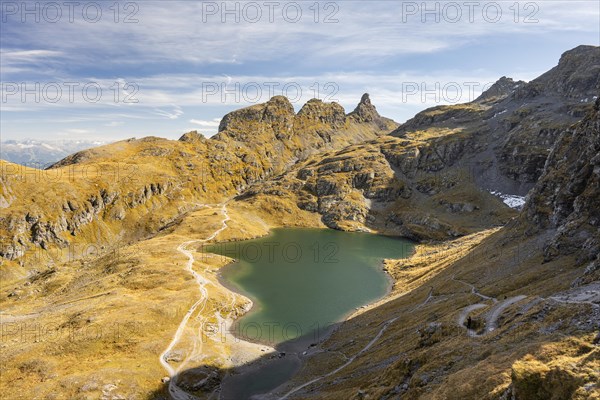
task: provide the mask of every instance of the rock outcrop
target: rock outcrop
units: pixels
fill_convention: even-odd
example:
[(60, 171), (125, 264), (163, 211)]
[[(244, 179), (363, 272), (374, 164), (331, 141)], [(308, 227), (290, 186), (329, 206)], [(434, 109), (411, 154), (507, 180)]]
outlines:
[(378, 126), (383, 130), (389, 129), (390, 131), (396, 127), (394, 121), (387, 118), (381, 116), (376, 109), (376, 107), (372, 104), (368, 93), (363, 94), (359, 103), (355, 109), (347, 116), (359, 122), (366, 123), (374, 123)]
[(324, 224), (332, 229), (351, 230), (372, 230), (419, 240), (435, 239), (441, 240), (463, 235), (484, 227), (505, 224), (515, 212), (507, 207), (494, 196), (478, 189), (461, 165), (454, 165), (469, 147), (469, 140), (457, 141), (447, 141), (442, 137), (426, 141), (383, 137), (376, 140), (350, 146), (342, 150), (312, 157), (295, 165), (286, 173), (274, 180), (258, 183), (249, 187), (239, 199), (269, 211), (274, 198), (279, 200), (273, 204), (286, 203), (291, 210), (295, 207), (301, 210), (319, 213)]
[(595, 271), (596, 275), (600, 274), (600, 146), (600, 98), (598, 98), (593, 109), (582, 122), (563, 132), (547, 160), (542, 176), (528, 197), (519, 221), (519, 226), (525, 228), (528, 234), (547, 230), (552, 233), (544, 248), (545, 261), (564, 255), (575, 254), (579, 263), (590, 263), (590, 273)]
[(266, 172), (261, 179), (268, 175), (275, 175), (283, 172), (292, 164), (322, 150), (343, 148), (348, 145), (375, 138), (390, 131), (398, 125), (389, 119), (385, 125), (381, 123), (382, 119), (373, 120), (351, 118), (352, 114), (346, 115), (343, 107), (336, 103), (326, 103), (318, 99), (311, 99), (296, 114), (289, 100), (282, 96), (275, 96), (266, 103), (252, 106), (231, 112), (224, 117), (219, 128), (219, 133), (213, 138), (237, 149), (237, 153), (243, 158), (250, 158), (261, 164)]
[(538, 96), (556, 95), (572, 99), (577, 102), (583, 102), (587, 103), (592, 102), (593, 97), (598, 95), (600, 91), (600, 47), (585, 45), (581, 45), (562, 54), (557, 66), (542, 75), (524, 86), (515, 92), (515, 97), (520, 98), (527, 98), (531, 99)]
[(475, 102), (482, 103), (490, 103), (496, 102), (503, 99), (507, 97), (513, 93), (527, 83), (523, 81), (515, 81), (511, 78), (503, 76), (491, 86), (477, 98), (476, 97)]

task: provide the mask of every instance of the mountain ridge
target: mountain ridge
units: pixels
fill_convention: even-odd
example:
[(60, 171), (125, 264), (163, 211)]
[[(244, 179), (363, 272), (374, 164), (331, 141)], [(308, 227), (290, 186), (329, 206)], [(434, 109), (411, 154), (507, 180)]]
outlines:
[[(220, 133), (207, 140), (196, 133), (185, 133), (178, 142), (155, 137), (126, 140), (75, 153), (52, 165), (44, 172), (1, 161), (3, 189), (0, 198), (6, 212), (0, 220), (0, 257), (13, 261), (23, 256), (29, 250), (68, 247), (68, 243), (89, 240), (91, 231), (102, 232), (92, 240), (107, 248), (115, 240), (120, 240), (120, 224), (134, 230), (131, 240), (136, 240), (174, 221), (187, 202), (203, 200), (210, 202), (219, 202), (240, 192), (249, 185), (280, 173), (288, 166), (322, 149), (338, 147), (376, 137), (384, 133), (377, 125), (370, 122), (359, 122), (347, 117), (343, 108), (336, 103), (325, 103), (316, 99), (311, 100), (296, 114), (288, 100), (279, 95), (267, 102), (235, 111), (224, 117)], [(151, 209), (164, 206), (167, 215), (140, 223), (138, 211), (128, 212), (137, 208), (148, 220), (155, 217)], [(42, 194), (37, 188), (41, 182), (47, 186)]]

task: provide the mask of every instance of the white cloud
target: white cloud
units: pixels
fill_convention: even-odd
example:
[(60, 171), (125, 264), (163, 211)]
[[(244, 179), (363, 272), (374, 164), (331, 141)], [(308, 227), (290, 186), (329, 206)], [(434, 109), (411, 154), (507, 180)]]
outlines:
[(182, 115), (184, 114), (184, 113), (180, 106), (176, 105), (173, 105), (173, 109), (169, 111), (168, 110), (160, 109), (156, 109), (154, 110), (155, 114), (172, 120), (177, 119)]
[(0, 50), (0, 54), (3, 62), (8, 64), (12, 63), (23, 62), (35, 62), (41, 59), (46, 59), (52, 57), (59, 57), (64, 55), (64, 53), (60, 51), (45, 50), (39, 49), (29, 50), (9, 49), (11, 50), (6, 49), (4, 50)]
[(212, 120), (205, 120), (191, 119), (189, 122), (196, 125), (207, 128), (218, 128), (218, 127), (220, 123), (220, 118), (216, 118)]
[(189, 123), (200, 126), (201, 132), (207, 136), (211, 136), (217, 133), (221, 118), (215, 118), (210, 120), (194, 119), (189, 120)]
[[(163, 74), (146, 77), (128, 77), (125, 81), (138, 83), (140, 89), (136, 96), (140, 101), (127, 107), (127, 113), (106, 112), (107, 107), (122, 106), (113, 102), (110, 92), (98, 103), (91, 104), (78, 97), (72, 104), (65, 95), (60, 103), (52, 104), (45, 102), (27, 104), (27, 111), (45, 110), (78, 110), (77, 115), (53, 119), (49, 122), (75, 123), (80, 122), (100, 122), (104, 125), (109, 121), (120, 121), (124, 119), (167, 120), (178, 120), (185, 112), (204, 113), (206, 109), (218, 107), (225, 112), (216, 114), (222, 116), (227, 111), (267, 101), (274, 95), (286, 95), (297, 109), (312, 98), (317, 97), (329, 102), (336, 101), (349, 110), (354, 109), (364, 91), (370, 93), (376, 105), (394, 111), (387, 116), (401, 119), (409, 117), (417, 111), (434, 105), (467, 102), (473, 100), (489, 85), (496, 81), (500, 76), (481, 69), (473, 73), (458, 70), (408, 71), (386, 73), (364, 72), (359, 71), (343, 73), (282, 77), (263, 75), (231, 75)], [(219, 127), (219, 119), (196, 118), (187, 120), (206, 129)], [(6, 106), (21, 107), (19, 95), (8, 98), (14, 102)], [(94, 80), (105, 88), (111, 87), (112, 80)], [(532, 74), (525, 76), (513, 76), (514, 79), (531, 79)], [(110, 122), (108, 126), (117, 126)]]
[(60, 63), (60, 58), (65, 57), (65, 53), (58, 51), (39, 49), (26, 50), (20, 49), (6, 49), (0, 49), (0, 70), (3, 80), (12, 74), (17, 74), (26, 72), (40, 74), (47, 74), (55, 70), (50, 66)]
[[(94, 25), (78, 19), (73, 23), (5, 24), (5, 34), (15, 46), (42, 48), (51, 42), (54, 50), (16, 50), (6, 52), (7, 64), (61, 57), (62, 62), (82, 66), (95, 66), (100, 55), (104, 65), (130, 65), (180, 62), (200, 65), (221, 64), (246, 64), (254, 61), (296, 59), (298, 64), (326, 61), (342, 67), (347, 61), (364, 66), (386, 57), (451, 49), (487, 36), (517, 33), (542, 35), (551, 32), (576, 31), (597, 33), (600, 14), (596, 2), (584, 1), (549, 1), (535, 2), (538, 10), (523, 9), (524, 5), (519, 2), (520, 12), (517, 23), (509, 2), (502, 3), (503, 11), (502, 19), (494, 24), (483, 18), (483, 2), (475, 10), (473, 24), (468, 19), (468, 8), (463, 9), (463, 16), (458, 23), (449, 23), (442, 18), (440, 23), (422, 23), (420, 14), (411, 16), (402, 21), (402, 2), (372, 1), (365, 3), (351, 1), (338, 2), (337, 23), (322, 23), (327, 10), (321, 10), (319, 23), (314, 22), (310, 3), (302, 3), (303, 16), (298, 23), (288, 23), (282, 17), (282, 9), (277, 9), (274, 23), (268, 21), (266, 9), (260, 22), (221, 23), (220, 15), (213, 16), (203, 22), (202, 4), (193, 2), (148, 2), (139, 4), (138, 24), (114, 23), (109, 17)], [(533, 11), (537, 23), (524, 23), (523, 19)]]
[(116, 127), (121, 126), (125, 123), (121, 121), (112, 121), (112, 122), (105, 124), (105, 126), (110, 127)]

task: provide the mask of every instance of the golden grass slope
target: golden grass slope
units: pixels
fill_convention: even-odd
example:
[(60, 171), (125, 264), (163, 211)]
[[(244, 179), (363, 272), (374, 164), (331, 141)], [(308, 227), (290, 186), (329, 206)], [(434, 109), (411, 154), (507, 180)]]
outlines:
[[(184, 242), (199, 240), (186, 246), (195, 255), (194, 270), (207, 279), (208, 298), (191, 320), (181, 340), (173, 350), (169, 365), (176, 366), (192, 354), (184, 369), (201, 366), (209, 374), (222, 378), (220, 371), (263, 356), (269, 347), (234, 340), (227, 332), (218, 330), (249, 309), (249, 300), (222, 287), (217, 276), (219, 268), (231, 261), (227, 257), (203, 253), (202, 239), (207, 237), (220, 226), (222, 218), (219, 206), (201, 207), (190, 205), (190, 209), (177, 223), (154, 236), (131, 244), (124, 244), (99, 257), (93, 256), (67, 263), (57, 263), (49, 269), (3, 287), (0, 292), (1, 360), (0, 394), (12, 399), (81, 399), (111, 397), (143, 399), (164, 388), (160, 379), (168, 375), (159, 363), (158, 356), (168, 345), (180, 322), (192, 304), (200, 297), (197, 285), (184, 267), (188, 259), (176, 249)], [(245, 239), (265, 235), (271, 227), (279, 225), (275, 220), (264, 220), (243, 207), (232, 205), (227, 208), (232, 219), (215, 240), (224, 241)]]

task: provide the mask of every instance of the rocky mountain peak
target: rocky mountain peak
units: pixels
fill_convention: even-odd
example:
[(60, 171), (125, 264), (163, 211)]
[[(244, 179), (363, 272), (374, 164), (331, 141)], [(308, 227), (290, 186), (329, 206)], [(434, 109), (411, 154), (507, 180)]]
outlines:
[(368, 93), (364, 93), (361, 97), (360, 103), (359, 104), (371, 105), (371, 103), (370, 98)]
[(223, 117), (219, 126), (219, 132), (227, 130), (231, 131), (243, 129), (247, 129), (249, 124), (262, 123), (272, 123), (277, 121), (281, 122), (290, 121), (295, 115), (293, 106), (285, 96), (274, 96), (268, 102), (254, 105), (230, 112)]
[(191, 143), (203, 142), (201, 141), (205, 140), (205, 139), (203, 135), (194, 130), (186, 133), (179, 138), (179, 141)]
[(517, 91), (517, 97), (524, 98), (530, 98), (535, 97), (541, 94), (550, 95), (559, 95), (564, 97), (573, 98), (583, 102), (591, 102), (593, 97), (600, 91), (600, 47), (594, 46), (582, 45), (563, 53), (559, 61), (558, 65), (534, 80), (524, 86), (522, 90)]
[(359, 123), (367, 123), (374, 124), (378, 129), (391, 131), (399, 126), (398, 124), (392, 120), (381, 116), (378, 112), (376, 108), (372, 103), (368, 93), (364, 93), (362, 96), (360, 101), (356, 107), (348, 116), (352, 121)]
[(300, 110), (298, 113), (298, 119), (307, 120), (317, 123), (322, 123), (330, 126), (335, 129), (343, 127), (346, 121), (346, 116), (344, 108), (336, 102), (326, 103), (319, 99), (313, 98), (306, 103)]
[(293, 106), (287, 97), (280, 95), (278, 95), (271, 98), (266, 104), (266, 109), (276, 110), (280, 110), (286, 114), (294, 114), (295, 112)]
[(600, 47), (591, 45), (580, 45), (572, 49), (565, 51), (561, 56), (559, 61), (559, 65), (571, 62), (574, 58), (579, 57), (584, 57), (584, 58), (592, 56), (596, 53), (596, 57), (600, 51)]
[(353, 117), (359, 122), (371, 122), (376, 121), (381, 118), (374, 105), (372, 104), (368, 93), (363, 94), (359, 103), (352, 113), (348, 114)]
[(527, 82), (521, 81), (515, 81), (511, 78), (504, 76), (499, 79), (476, 99), (475, 98), (475, 102), (482, 103), (488, 103), (503, 99), (505, 98)]

